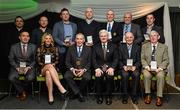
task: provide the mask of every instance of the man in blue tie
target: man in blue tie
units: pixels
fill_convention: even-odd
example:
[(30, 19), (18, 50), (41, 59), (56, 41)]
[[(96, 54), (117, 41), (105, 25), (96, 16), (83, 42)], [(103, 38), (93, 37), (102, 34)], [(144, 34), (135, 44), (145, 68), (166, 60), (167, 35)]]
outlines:
[[(66, 58), (66, 65), (68, 69), (68, 71), (66, 72), (64, 77), (67, 83), (72, 90), (74, 94), (74, 95), (78, 96), (78, 100), (81, 102), (84, 102), (85, 100), (82, 93), (83, 93), (84, 89), (87, 85), (88, 82), (91, 78), (90, 70), (91, 60), (91, 47), (84, 45), (85, 39), (84, 35), (81, 33), (80, 33), (76, 35), (75, 41), (75, 45), (71, 46), (68, 50)], [(75, 77), (82, 77), (79, 87), (73, 79)]]
[(139, 71), (141, 63), (140, 62), (140, 47), (136, 44), (134, 42), (134, 36), (132, 32), (126, 32), (125, 35), (125, 39), (126, 43), (124, 43), (120, 44), (119, 49), (119, 65), (120, 73), (122, 77), (122, 82), (123, 94), (123, 98), (122, 102), (123, 104), (127, 104), (128, 102), (128, 84), (129, 76), (132, 76), (132, 83), (133, 85), (130, 93), (132, 100), (132, 101), (134, 104), (138, 104), (137, 97), (137, 90), (139, 79), (139, 75), (140, 75)]
[(124, 15), (124, 24), (122, 26), (123, 30), (122, 28), (123, 33), (122, 31), (123, 35), (122, 39), (123, 38), (122, 42), (125, 43), (126, 43), (125, 38), (125, 33), (128, 32), (132, 32), (134, 36), (134, 43), (138, 44), (139, 46), (143, 40), (142, 33), (139, 25), (132, 23), (132, 14), (130, 12), (126, 12)]

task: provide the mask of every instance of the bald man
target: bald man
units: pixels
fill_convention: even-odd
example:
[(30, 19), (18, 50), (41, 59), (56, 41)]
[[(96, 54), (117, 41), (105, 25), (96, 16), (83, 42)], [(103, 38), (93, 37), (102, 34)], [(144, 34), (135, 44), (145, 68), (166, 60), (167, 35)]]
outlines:
[(132, 32), (127, 32), (125, 35), (125, 39), (126, 43), (121, 44), (119, 47), (119, 65), (120, 73), (122, 77), (123, 96), (122, 104), (127, 104), (128, 102), (128, 84), (129, 76), (132, 76), (132, 81), (133, 85), (130, 93), (131, 95), (132, 101), (134, 104), (138, 104), (137, 97), (137, 90), (139, 79), (139, 75), (140, 75), (139, 71), (141, 63), (140, 62), (140, 47), (136, 44), (134, 42), (134, 38), (135, 38)]

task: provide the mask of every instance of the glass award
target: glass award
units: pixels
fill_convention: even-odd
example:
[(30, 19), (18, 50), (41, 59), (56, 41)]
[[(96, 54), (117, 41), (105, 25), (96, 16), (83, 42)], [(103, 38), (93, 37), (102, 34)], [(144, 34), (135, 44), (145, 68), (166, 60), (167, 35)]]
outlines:
[(70, 45), (71, 40), (71, 36), (66, 36), (64, 41), (65, 43), (66, 44)]
[(127, 65), (126, 65), (128, 70), (131, 70), (133, 65), (133, 59), (127, 59)]
[(25, 69), (26, 65), (26, 62), (20, 62), (20, 67), (24, 67)]
[(50, 64), (51, 62), (51, 55), (45, 55), (45, 64)]
[(151, 61), (150, 66), (151, 64), (151, 71), (156, 71), (157, 67), (157, 61)]
[(150, 40), (149, 35), (150, 34), (144, 34), (145, 41), (146, 39), (147, 41)]
[(20, 62), (19, 74), (22, 75), (24, 75), (25, 74), (26, 62)]
[(102, 71), (105, 72), (107, 71), (108, 67), (105, 63), (103, 66), (102, 64)]
[(112, 39), (112, 35), (111, 32), (108, 32), (108, 38), (109, 40)]
[(93, 41), (92, 36), (87, 36), (87, 43), (92, 44), (93, 44)]

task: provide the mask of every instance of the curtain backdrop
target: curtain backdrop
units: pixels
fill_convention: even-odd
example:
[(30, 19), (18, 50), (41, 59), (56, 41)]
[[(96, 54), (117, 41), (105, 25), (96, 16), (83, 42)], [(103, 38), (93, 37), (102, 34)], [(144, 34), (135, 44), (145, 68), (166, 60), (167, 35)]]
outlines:
[(0, 23), (11, 22), (14, 20), (14, 17), (19, 15), (26, 19), (34, 16), (44, 11), (44, 10), (48, 10), (50, 12), (55, 12), (59, 13), (60, 10), (64, 7), (68, 8), (70, 11), (71, 15), (81, 18), (84, 18), (84, 12), (85, 8), (90, 7), (94, 9), (95, 14), (94, 16), (95, 20), (103, 22), (106, 20), (105, 13), (106, 12), (108, 8), (110, 8), (114, 10), (116, 14), (116, 21), (122, 21), (124, 12), (132, 12), (133, 18), (134, 19), (136, 19), (145, 16), (145, 15), (154, 11), (164, 6), (163, 23), (164, 21), (164, 33), (167, 46), (168, 44), (169, 50), (168, 48), (170, 60), (169, 71), (168, 73), (170, 80), (168, 80), (169, 85), (175, 86), (174, 79), (174, 67), (173, 50), (172, 43), (171, 26), (170, 22), (169, 9), (167, 3), (163, 2), (147, 3), (122, 3), (117, 1), (119, 0), (113, 0), (104, 2), (102, 1), (95, 2), (95, 0), (90, 2), (84, 3), (86, 2), (73, 3), (69, 2), (61, 3), (42, 3), (38, 4), (34, 1), (28, 2), (26, 2), (30, 0), (18, 0), (26, 3), (26, 5), (23, 4), (21, 5), (10, 6), (8, 3), (13, 1), (11, 0), (6, 0), (6, 1), (0, 4)]

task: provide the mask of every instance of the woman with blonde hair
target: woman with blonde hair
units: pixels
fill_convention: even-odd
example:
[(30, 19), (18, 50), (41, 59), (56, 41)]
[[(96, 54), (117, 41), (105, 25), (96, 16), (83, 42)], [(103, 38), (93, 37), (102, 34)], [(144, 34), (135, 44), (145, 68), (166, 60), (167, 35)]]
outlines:
[(58, 64), (59, 59), (58, 48), (54, 46), (54, 41), (52, 35), (48, 33), (45, 33), (42, 37), (41, 44), (39, 48), (38, 46), (37, 53), (37, 57), (38, 63), (40, 67), (41, 71), (41, 75), (45, 76), (47, 88), (48, 88), (48, 102), (51, 106), (52, 105), (54, 101), (53, 92), (53, 82), (55, 83), (58, 88), (58, 90), (62, 93), (65, 98), (67, 94), (67, 93), (66, 89), (63, 87), (59, 80), (58, 73), (56, 69), (56, 65)]

